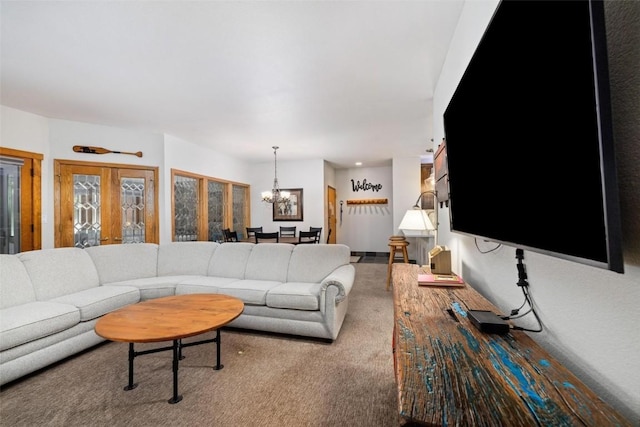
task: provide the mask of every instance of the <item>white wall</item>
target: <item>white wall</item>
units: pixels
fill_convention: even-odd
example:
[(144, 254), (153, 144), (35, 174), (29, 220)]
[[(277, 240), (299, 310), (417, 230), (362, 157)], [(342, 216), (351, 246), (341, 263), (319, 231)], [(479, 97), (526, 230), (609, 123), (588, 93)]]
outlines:
[[(6, 147), (43, 154), (42, 173), (42, 248), (54, 248), (53, 159), (59, 159), (148, 166), (159, 168), (159, 197), (158, 204), (160, 223), (160, 243), (171, 242), (171, 208), (170, 197), (171, 193), (170, 178), (172, 168), (246, 184), (251, 184), (251, 169), (247, 163), (171, 136), (130, 130), (100, 125), (46, 118), (26, 112), (2, 106), (1, 113), (1, 144)], [(143, 157), (121, 154), (107, 154), (101, 155), (77, 153), (72, 150), (73, 145), (83, 145), (98, 146), (117, 151), (143, 152)]]
[[(391, 235), (403, 235), (398, 227), (407, 209), (411, 208), (420, 194), (421, 186), (421, 159), (419, 153), (412, 157), (392, 158), (392, 165), (388, 167), (358, 167), (335, 170), (335, 185), (337, 196), (337, 243), (347, 244), (353, 252), (389, 252), (388, 242)], [(351, 180), (362, 182), (365, 178), (371, 184), (382, 184), (380, 191), (366, 190), (354, 191)], [(347, 200), (372, 199), (387, 198), (389, 203), (385, 205), (347, 205)], [(407, 238), (410, 244), (408, 248), (409, 258), (413, 260), (419, 259), (417, 251), (419, 244), (416, 238)], [(339, 213), (341, 199), (343, 203), (343, 219), (341, 224)]]
[[(43, 248), (52, 247), (54, 235), (52, 226), (54, 207), (53, 195), (54, 191), (53, 163), (54, 159), (76, 160), (80, 161), (138, 165), (156, 167), (161, 166), (163, 161), (163, 135), (92, 124), (63, 120), (49, 119), (49, 157), (44, 160), (50, 173), (42, 175), (42, 195), (49, 197), (45, 205), (43, 201), (43, 221), (48, 218), (47, 242), (51, 242), (51, 246), (44, 246), (44, 228), (43, 232)], [(111, 150), (133, 152), (142, 151), (143, 157), (132, 155), (112, 153), (99, 155), (73, 152), (73, 145), (98, 146)], [(159, 210), (162, 212), (166, 202), (159, 193)], [(48, 213), (47, 218), (44, 217), (44, 212)]]
[[(388, 252), (388, 237), (394, 234), (393, 201), (392, 167), (375, 167), (369, 168), (363, 167), (359, 168), (341, 169), (336, 171), (337, 217), (337, 243), (347, 244), (354, 252)], [(348, 205), (347, 200), (374, 199), (383, 199), (388, 198), (388, 204), (376, 204)], [(362, 183), (365, 179), (367, 183), (381, 186), (377, 192), (371, 189), (354, 191), (351, 180)], [(340, 201), (344, 202), (342, 208), (342, 223), (340, 219)]]
[(53, 202), (53, 192), (49, 193), (45, 184), (45, 177), (50, 177), (52, 173), (49, 142), (49, 120), (43, 117), (4, 106), (0, 106), (0, 146), (36, 153), (43, 155), (42, 168), (42, 237), (42, 247), (53, 247), (53, 210), (49, 208)]
[(160, 235), (160, 243), (170, 242), (172, 238), (172, 222), (166, 218), (171, 218), (171, 170), (175, 169), (213, 178), (251, 185), (251, 169), (247, 163), (239, 159), (215, 152), (206, 148), (170, 135), (164, 135), (164, 153), (165, 157), (164, 164), (160, 171), (160, 199), (165, 201), (161, 210)]
[[(393, 190), (394, 200), (393, 207), (394, 223), (394, 235), (404, 235), (398, 228), (407, 210), (412, 209), (421, 193), (421, 157), (418, 155), (413, 157), (397, 158), (393, 158)], [(431, 237), (406, 237), (409, 244), (407, 249), (410, 260), (414, 260), (419, 264), (423, 265), (428, 263), (428, 258), (426, 254), (434, 245), (434, 240), (435, 236)]]
[[(42, 248), (50, 248), (54, 247), (54, 206), (53, 193), (54, 181), (53, 160), (59, 159), (153, 166), (162, 165), (163, 153), (162, 135), (127, 130), (106, 126), (46, 118), (26, 112), (2, 106), (1, 112), (2, 134), (2, 145), (8, 147), (42, 154)], [(132, 155), (114, 154), (97, 155), (73, 152), (73, 145), (98, 146), (117, 151), (143, 151), (142, 159)], [(161, 211), (163, 202), (161, 197), (160, 206)]]
[[(532, 297), (544, 327), (544, 332), (530, 335), (561, 361), (604, 399), (616, 407), (636, 425), (640, 425), (640, 334), (637, 329), (640, 318), (640, 214), (640, 179), (637, 171), (640, 163), (640, 132), (638, 95), (640, 91), (637, 69), (640, 54), (637, 48), (640, 38), (637, 25), (640, 20), (640, 2), (605, 2), (609, 34), (609, 48), (615, 135), (618, 153), (623, 230), (625, 235), (625, 275), (526, 251), (525, 260)], [(482, 254), (473, 239), (453, 233), (449, 229), (449, 210), (445, 208), (440, 210), (439, 242), (451, 247), (455, 271), (506, 313), (520, 305), (524, 297), (516, 285), (517, 273), (514, 248), (504, 246), (494, 253)], [(496, 6), (496, 1), (467, 1), (435, 92), (434, 107), (434, 139), (439, 140), (444, 136), (442, 116), (452, 94)], [(521, 320), (516, 323), (526, 327), (536, 327), (535, 322)], [(478, 241), (482, 251), (496, 245)], [(628, 37), (615, 36), (625, 31)], [(611, 22), (613, 15), (618, 21)]]
[[(325, 169), (325, 162), (321, 159), (299, 161), (284, 161), (278, 160), (277, 171), (279, 185), (281, 189), (303, 189), (303, 221), (273, 221), (272, 205), (261, 201), (261, 191), (272, 190), (274, 175), (274, 162), (263, 163), (251, 166), (251, 218), (253, 227), (262, 226), (265, 232), (279, 231), (279, 226), (296, 226), (298, 231), (303, 230), (308, 231), (310, 226), (317, 227), (324, 227), (325, 200), (326, 200), (324, 181)], [(323, 228), (322, 237), (326, 232), (326, 228)]]
[[(279, 226), (297, 226), (299, 230), (308, 230), (310, 226), (323, 226), (323, 237), (326, 233), (325, 214), (326, 192), (325, 177), (331, 185), (334, 180), (332, 168), (321, 159), (302, 161), (278, 162), (278, 176), (281, 188), (303, 188), (303, 222), (273, 222), (271, 206), (260, 201), (260, 192), (272, 188), (274, 168), (273, 162), (256, 165), (250, 165), (239, 158), (234, 158), (172, 136), (124, 129), (94, 124), (48, 118), (0, 105), (0, 133), (2, 146), (42, 154), (42, 248), (54, 248), (53, 159), (60, 159), (149, 166), (159, 168), (159, 193), (160, 243), (171, 242), (171, 189), (170, 180), (172, 168), (211, 177), (250, 185), (252, 194), (251, 205), (252, 225), (263, 225), (265, 230), (279, 231)], [(107, 154), (99, 155), (73, 152), (73, 145), (98, 146), (115, 151), (143, 152), (143, 157), (121, 154)]]
[[(274, 170), (273, 161), (251, 166), (240, 159), (224, 155), (172, 136), (129, 130), (107, 126), (47, 118), (1, 105), (1, 133), (3, 146), (43, 154), (42, 185), (42, 248), (54, 247), (53, 217), (53, 159), (61, 159), (139, 165), (159, 168), (159, 183), (160, 243), (171, 242), (171, 225), (170, 180), (171, 168), (222, 179), (251, 185), (251, 214), (253, 226), (262, 225), (265, 230), (277, 231), (280, 226), (297, 226), (299, 230), (307, 230), (311, 226), (323, 226), (322, 242), (326, 240), (327, 185), (334, 187), (338, 196), (336, 241), (350, 246), (352, 251), (375, 252), (388, 252), (388, 236), (401, 233), (397, 228), (406, 210), (412, 206), (420, 192), (420, 157), (393, 159), (393, 167), (371, 168), (356, 168), (336, 171), (330, 164), (320, 159), (301, 161), (278, 161), (278, 177), (281, 188), (303, 188), (304, 207), (303, 221), (284, 222), (272, 220), (271, 205), (261, 202), (260, 191), (271, 189)], [(101, 146), (116, 151), (143, 151), (143, 157), (119, 154), (94, 155), (73, 152), (73, 145)], [(346, 200), (360, 198), (388, 198), (388, 205), (373, 205), (347, 206)], [(353, 191), (350, 179), (383, 184), (381, 191)], [(411, 259), (416, 259), (414, 238), (410, 238), (409, 254)], [(344, 200), (342, 226), (339, 220), (339, 200)]]

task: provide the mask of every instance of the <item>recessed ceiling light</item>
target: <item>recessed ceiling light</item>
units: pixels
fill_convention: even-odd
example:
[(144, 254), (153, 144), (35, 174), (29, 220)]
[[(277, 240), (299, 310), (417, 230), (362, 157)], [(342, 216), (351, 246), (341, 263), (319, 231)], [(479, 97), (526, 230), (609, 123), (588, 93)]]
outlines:
[(357, 166), (361, 166), (362, 164), (362, 162), (356, 162), (355, 165)]

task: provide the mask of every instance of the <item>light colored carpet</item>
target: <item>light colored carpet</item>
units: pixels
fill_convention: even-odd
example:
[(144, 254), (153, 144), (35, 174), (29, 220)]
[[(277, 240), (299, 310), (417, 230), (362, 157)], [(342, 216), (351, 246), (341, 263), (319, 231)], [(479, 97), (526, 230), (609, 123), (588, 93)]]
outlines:
[(350, 259), (350, 263), (358, 263), (361, 257), (359, 256), (351, 256)]
[[(338, 339), (333, 344), (309, 339), (234, 330), (223, 330), (221, 340), (223, 370), (212, 370), (215, 363), (215, 343), (185, 348), (179, 371), (179, 391), (184, 400), (176, 404), (166, 403), (172, 395), (171, 352), (161, 352), (135, 358), (135, 380), (139, 385), (135, 390), (123, 391), (127, 381), (127, 344), (108, 342), (4, 387), (0, 393), (0, 425), (16, 427), (49, 426), (278, 426), (398, 426), (396, 387), (394, 378), (392, 352), (393, 309), (392, 294), (385, 290), (386, 265), (357, 263), (356, 280), (350, 296), (348, 313)], [(136, 350), (151, 348), (137, 345)]]

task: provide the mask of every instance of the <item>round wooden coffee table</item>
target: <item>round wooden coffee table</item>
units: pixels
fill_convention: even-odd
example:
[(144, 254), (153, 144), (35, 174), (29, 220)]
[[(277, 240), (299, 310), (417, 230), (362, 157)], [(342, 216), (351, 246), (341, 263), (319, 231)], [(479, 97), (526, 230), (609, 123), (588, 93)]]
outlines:
[[(159, 298), (145, 301), (125, 307), (105, 315), (96, 322), (95, 331), (98, 335), (108, 340), (129, 343), (129, 384), (123, 389), (130, 390), (137, 386), (133, 380), (133, 361), (136, 356), (168, 350), (173, 350), (173, 397), (167, 402), (176, 403), (183, 399), (178, 393), (178, 363), (182, 356), (182, 348), (205, 343), (217, 342), (217, 361), (214, 369), (218, 370), (224, 368), (220, 361), (220, 328), (238, 317), (244, 309), (244, 303), (239, 299), (221, 294), (186, 294)], [(172, 346), (136, 352), (134, 348), (134, 343), (164, 342), (162, 341), (173, 341)], [(198, 335), (216, 329), (216, 338), (183, 344), (181, 339)]]

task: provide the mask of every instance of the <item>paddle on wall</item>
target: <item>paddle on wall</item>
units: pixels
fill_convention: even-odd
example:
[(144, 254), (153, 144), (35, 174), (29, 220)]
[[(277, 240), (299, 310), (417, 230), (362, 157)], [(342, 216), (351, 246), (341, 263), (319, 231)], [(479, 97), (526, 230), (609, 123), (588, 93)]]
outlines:
[(100, 154), (106, 154), (110, 153), (121, 154), (125, 154), (134, 155), (138, 157), (142, 157), (143, 153), (141, 151), (135, 152), (129, 152), (117, 151), (106, 149), (101, 147), (87, 146), (82, 146), (74, 145), (72, 151), (81, 153)]

